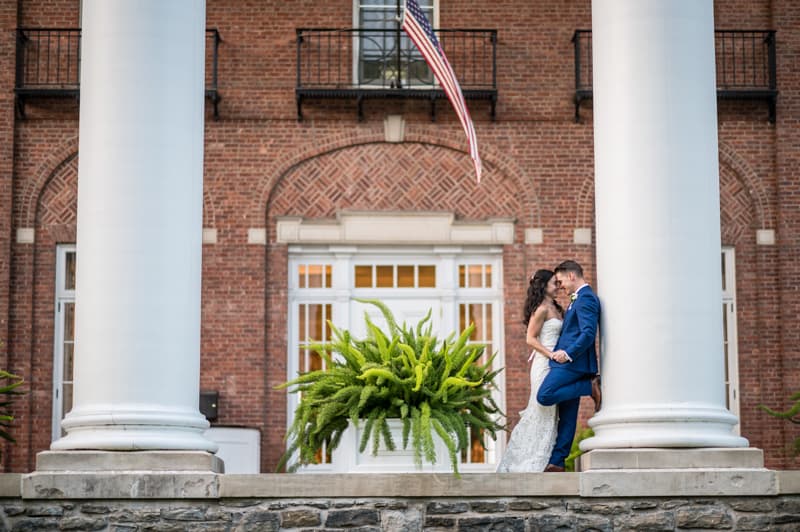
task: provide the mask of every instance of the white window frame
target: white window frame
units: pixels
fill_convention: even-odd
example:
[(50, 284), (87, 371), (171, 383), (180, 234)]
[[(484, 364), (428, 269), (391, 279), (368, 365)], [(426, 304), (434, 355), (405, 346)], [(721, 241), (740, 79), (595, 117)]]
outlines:
[[(360, 85), (359, 80), (360, 57), (361, 58), (358, 32), (353, 34), (353, 70), (352, 75), (353, 83), (361, 88), (369, 88), (369, 85)], [(360, 29), (360, 12), (362, 0), (353, 0), (353, 23), (352, 27), (356, 29)], [(433, 29), (436, 30), (440, 28), (440, 0), (433, 0)], [(416, 88), (435, 88), (438, 84), (434, 77), (434, 84), (430, 85), (422, 84), (418, 84), (412, 85)], [(401, 1), (401, 11), (404, 7), (404, 2)], [(381, 89), (381, 85), (374, 88)]]
[(64, 312), (65, 304), (70, 303), (75, 304), (75, 290), (66, 290), (65, 285), (65, 273), (66, 257), (68, 253), (75, 253), (77, 247), (73, 244), (59, 244), (56, 250), (56, 269), (54, 323), (54, 352), (53, 365), (52, 414), (51, 437), (53, 442), (62, 437), (61, 421), (66, 414), (63, 410), (64, 350), (64, 322), (65, 316)]
[[(482, 246), (464, 249), (460, 246), (435, 247), (385, 246), (305, 246), (289, 246), (288, 273), (287, 379), (295, 378), (299, 369), (297, 355), (300, 345), (297, 335), (299, 305), (303, 303), (330, 303), (332, 307), (332, 321), (338, 327), (351, 328), (351, 306), (352, 299), (365, 296), (378, 299), (418, 296), (422, 299), (439, 299), (441, 311), (441, 331), (456, 331), (459, 326), (459, 303), (492, 303), (492, 331), (493, 347), (498, 353), (494, 363), (497, 368), (505, 366), (504, 310), (502, 264), (502, 246)], [(365, 264), (436, 264), (436, 288), (355, 288), (354, 266)], [(300, 289), (297, 278), (297, 267), (302, 264), (332, 264), (332, 287), (323, 289)], [(490, 264), (492, 268), (492, 286), (488, 288), (458, 288), (458, 268), (459, 264)], [(489, 438), (487, 448), (488, 462), (475, 464), (463, 463), (459, 467), (464, 472), (481, 472), (494, 471), (505, 447), (505, 431), (497, 433), (497, 442)], [(501, 409), (505, 412), (505, 375), (501, 372), (496, 378), (497, 387), (494, 398)], [(297, 394), (287, 393), (287, 430), (291, 425), (298, 402)], [(330, 472), (336, 467), (331, 464), (317, 464), (301, 468), (306, 472)]]
[[(740, 397), (738, 351), (737, 317), (736, 306), (736, 281), (735, 258), (735, 248), (726, 246), (722, 248), (722, 260), (724, 264), (723, 273), (723, 288), (722, 297), (723, 309), (726, 314), (724, 323), (727, 327), (726, 335), (728, 340), (727, 359), (727, 373), (725, 377), (727, 384), (727, 400), (729, 410), (738, 418), (740, 414)], [(734, 429), (735, 433), (740, 434), (740, 426), (738, 423)]]

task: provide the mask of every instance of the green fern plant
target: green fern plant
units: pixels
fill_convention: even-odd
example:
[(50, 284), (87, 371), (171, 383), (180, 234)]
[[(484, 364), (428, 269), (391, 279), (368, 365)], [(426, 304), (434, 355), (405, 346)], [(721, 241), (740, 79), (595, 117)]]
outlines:
[(325, 359), (325, 369), (305, 373), (277, 388), (301, 394), (293, 422), (286, 435), (288, 446), (278, 465), (279, 471), (295, 458), (288, 468), (291, 473), (303, 465), (314, 463), (318, 452), (326, 444), (329, 451), (336, 448), (349, 423), (364, 423), (359, 451), (364, 452), (371, 439), (373, 456), (377, 453), (382, 438), (388, 450), (396, 450), (387, 419), (402, 419), (402, 448), (412, 446), (417, 467), (424, 461), (435, 463), (434, 432), (443, 441), (447, 448), (453, 471), (458, 475), (458, 454), (471, 445), (467, 429), (484, 431), (496, 440), (496, 432), (505, 428), (497, 420), (504, 416), (492, 397), (494, 380), (501, 370), (492, 370), (494, 355), (482, 364), (478, 361), (486, 349), (484, 345), (467, 343), (474, 330), (474, 323), (456, 337), (455, 332), (442, 341), (432, 334), (431, 312), (414, 327), (399, 325), (387, 306), (376, 300), (358, 300), (379, 308), (389, 327), (384, 332), (365, 315), (368, 334), (364, 339), (354, 338), (349, 331), (330, 325), (333, 341), (310, 346)]
[[(763, 405), (759, 405), (759, 408), (774, 417), (787, 420), (794, 424), (800, 425), (800, 392), (797, 392), (790, 396), (789, 400), (795, 403), (787, 410), (782, 412), (771, 409)], [(800, 435), (794, 439), (792, 446), (795, 454), (800, 456)]]
[(565, 460), (565, 470), (568, 472), (575, 472), (575, 465), (576, 461), (583, 453), (580, 449), (579, 445), (582, 440), (587, 439), (594, 436), (594, 433), (592, 429), (588, 427), (581, 427), (577, 432), (572, 443), (570, 453)]
[(21, 395), (24, 393), (16, 389), (24, 383), (23, 378), (0, 369), (0, 399), (0, 438), (4, 439), (13, 443), (16, 440), (10, 435), (11, 422), (15, 419), (10, 409), (14, 396)]

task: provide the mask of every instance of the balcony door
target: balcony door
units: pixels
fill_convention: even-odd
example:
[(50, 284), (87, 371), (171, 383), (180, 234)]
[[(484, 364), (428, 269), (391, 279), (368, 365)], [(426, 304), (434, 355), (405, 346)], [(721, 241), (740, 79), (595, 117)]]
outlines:
[(72, 407), (73, 387), (72, 377), (73, 373), (75, 316), (75, 288), (76, 256), (75, 245), (58, 245), (56, 252), (56, 280), (55, 303), (53, 379), (52, 424), (51, 437), (53, 441), (60, 438), (64, 435), (60, 423)]
[[(403, 88), (411, 86), (433, 86), (434, 79), (422, 56), (413, 43), (400, 28), (400, 14), (404, 4), (401, 0), (354, 0), (354, 27), (358, 30), (354, 36), (354, 81), (357, 86), (384, 88)], [(418, 0), (419, 5), (434, 28), (438, 27), (438, 0)]]

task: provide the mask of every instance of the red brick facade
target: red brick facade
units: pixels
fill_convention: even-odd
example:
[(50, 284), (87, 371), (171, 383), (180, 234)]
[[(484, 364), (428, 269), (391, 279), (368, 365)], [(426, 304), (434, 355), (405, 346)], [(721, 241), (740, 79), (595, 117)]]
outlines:
[[(521, 310), (529, 272), (567, 258), (577, 258), (594, 278), (594, 246), (573, 244), (573, 229), (593, 226), (593, 149), (591, 105), (583, 105), (581, 123), (574, 123), (573, 30), (591, 27), (589, 0), (562, 2), (498, 2), (440, 1), (440, 26), (448, 28), (497, 28), (498, 101), (496, 122), (490, 121), (487, 102), (470, 103), (486, 168), (482, 184), (476, 185), (460, 128), (448, 106), (439, 104), (436, 123), (431, 123), (426, 102), (369, 99), (364, 105), (365, 120), (358, 122), (354, 101), (306, 102), (302, 123), (295, 118), (295, 27), (352, 27), (352, 0), (253, 3), (207, 0), (207, 26), (218, 28), (222, 37), (219, 62), (220, 120), (214, 121), (208, 104), (206, 127), (204, 227), (217, 229), (217, 243), (204, 245), (201, 388), (220, 391), (219, 423), (262, 430), (262, 471), (272, 471), (282, 450), (286, 423), (286, 395), (272, 388), (287, 379), (287, 245), (276, 243), (276, 217), (288, 215), (331, 219), (339, 210), (448, 211), (463, 219), (515, 218), (515, 241), (503, 249), (507, 412), (512, 423), (527, 401), (529, 390)], [(723, 243), (736, 251), (738, 339), (742, 434), (756, 447), (763, 448), (770, 468), (799, 468), (800, 461), (787, 450), (797, 430), (758, 411), (757, 404), (781, 406), (800, 383), (800, 331), (794, 318), (800, 314), (800, 147), (796, 141), (800, 117), (800, 6), (788, 0), (716, 2), (717, 28), (777, 29), (778, 122), (769, 124), (765, 103), (721, 101), (719, 108), (720, 169)], [(18, 27), (78, 27), (79, 0), (25, 0), (0, 6), (0, 229), (0, 336), (3, 367), (26, 377), (29, 393), (16, 403), (16, 444), (4, 448), (3, 465), (6, 471), (31, 471), (36, 454), (50, 445), (54, 319), (55, 244), (75, 242), (78, 114), (74, 99), (29, 101), (24, 119), (14, 113), (14, 30)], [(383, 119), (387, 114), (402, 114), (406, 120), (405, 143), (385, 143)], [(756, 245), (757, 229), (775, 229), (777, 246)], [(267, 245), (248, 244), (248, 229), (267, 227)], [(523, 241), (526, 228), (543, 228), (543, 244), (529, 245)], [(18, 228), (35, 228), (35, 244), (16, 243)], [(131, 102), (150, 113), (151, 102)], [(691, 304), (692, 287), (686, 287), (687, 304)]]

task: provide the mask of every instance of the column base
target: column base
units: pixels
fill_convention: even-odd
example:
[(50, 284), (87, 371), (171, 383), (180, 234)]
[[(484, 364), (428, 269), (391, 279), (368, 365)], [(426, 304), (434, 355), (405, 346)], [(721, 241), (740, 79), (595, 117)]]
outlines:
[(75, 450), (73, 451), (46, 451), (38, 453), (36, 459), (36, 472), (65, 472), (139, 471), (201, 472), (216, 473), (225, 473), (223, 460), (211, 453), (200, 451), (109, 451)]
[(203, 437), (203, 433), (208, 427), (210, 423), (198, 412), (179, 410), (139, 410), (135, 408), (118, 407), (110, 410), (75, 409), (67, 415), (61, 424), (68, 434), (51, 444), (51, 449), (58, 451), (86, 450), (127, 451), (158, 450), (178, 450), (216, 452), (219, 445)]
[(219, 477), (224, 471), (223, 461), (211, 453), (192, 451), (47, 451), (37, 454), (37, 470), (33, 473), (22, 476), (21, 489), (23, 498), (36, 499), (144, 499), (177, 498), (202, 499), (219, 497)]
[(682, 496), (745, 496), (755, 494), (776, 495), (779, 490), (777, 473), (764, 468), (763, 451), (753, 448), (709, 448), (705, 449), (604, 449), (592, 451), (580, 457), (578, 467), (581, 471), (580, 492), (583, 497)]
[(647, 448), (645, 449), (606, 449), (594, 450), (582, 455), (579, 460), (579, 471), (586, 472), (596, 470), (689, 469), (764, 469), (763, 450), (754, 448), (655, 449)]
[(685, 404), (680, 406), (672, 405), (654, 405), (650, 406), (638, 405), (613, 409), (603, 409), (587, 423), (595, 432), (594, 436), (582, 441), (580, 445), (581, 450), (640, 448), (739, 448), (748, 446), (748, 440), (733, 433), (733, 429), (738, 423), (738, 419), (726, 409), (712, 406)]

